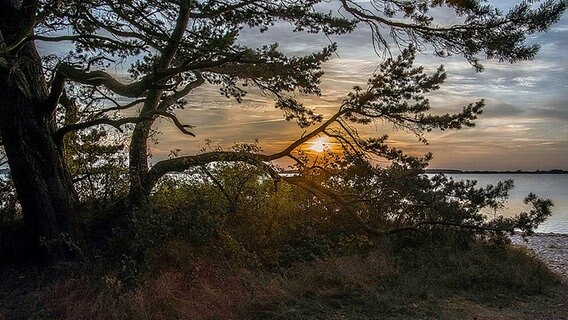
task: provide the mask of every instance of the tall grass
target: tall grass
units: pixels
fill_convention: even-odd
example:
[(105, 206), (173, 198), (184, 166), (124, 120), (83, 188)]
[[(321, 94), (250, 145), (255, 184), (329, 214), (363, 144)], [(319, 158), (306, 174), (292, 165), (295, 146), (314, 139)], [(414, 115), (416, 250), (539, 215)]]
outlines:
[[(232, 261), (213, 249), (206, 254), (202, 249), (177, 241), (164, 245), (163, 256), (156, 256), (151, 270), (134, 285), (128, 286), (111, 276), (98, 279), (80, 278), (76, 280), (64, 279), (41, 292), (41, 299), (45, 307), (62, 319), (376, 319), (380, 318), (393, 319), (440, 318), (447, 310), (448, 301), (462, 300), (497, 308), (514, 308), (521, 303), (526, 304), (539, 297), (553, 296), (560, 287), (560, 282), (542, 263), (523, 249), (510, 246), (496, 247), (480, 242), (472, 242), (465, 246), (459, 247), (452, 243), (428, 243), (402, 248), (396, 244), (377, 246), (365, 251), (336, 254), (310, 261), (297, 262), (285, 267), (273, 268), (243, 267), (239, 262)], [(172, 254), (179, 258), (172, 260)]]

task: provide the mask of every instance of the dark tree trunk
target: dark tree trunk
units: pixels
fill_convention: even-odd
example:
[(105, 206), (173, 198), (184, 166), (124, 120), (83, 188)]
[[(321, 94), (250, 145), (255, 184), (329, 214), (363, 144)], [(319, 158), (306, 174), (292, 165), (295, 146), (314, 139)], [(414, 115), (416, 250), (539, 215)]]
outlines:
[[(58, 256), (70, 253), (68, 249), (69, 240), (75, 244), (81, 246), (83, 237), (80, 231), (80, 226), (75, 209), (78, 199), (68, 170), (65, 164), (63, 152), (54, 139), (53, 134), (54, 125), (52, 111), (46, 105), (48, 98), (48, 92), (41, 65), (41, 61), (33, 42), (23, 42), (20, 47), (0, 56), (0, 132), (9, 164), (13, 181), (22, 207), (27, 230), (37, 245), (43, 239), (50, 243), (50, 254)], [(18, 8), (17, 2), (2, 2), (0, 4), (0, 43), (0, 48), (15, 41), (16, 37), (29, 25), (29, 8)]]
[(148, 147), (147, 139), (149, 138), (151, 127), (153, 121), (144, 121), (136, 124), (133, 134), (129, 154), (130, 188), (128, 198), (129, 206), (133, 208), (138, 207), (142, 207), (148, 204), (148, 200), (151, 190), (149, 191), (146, 183), (148, 168), (148, 155), (147, 151)]
[[(131, 208), (147, 206), (149, 198), (153, 185), (148, 185), (148, 140), (150, 136), (151, 128), (155, 120), (147, 120), (136, 123), (132, 136), (129, 153), (129, 164), (130, 186), (128, 201)], [(146, 101), (142, 109), (142, 113), (148, 112), (156, 109), (162, 92), (161, 90), (154, 90), (147, 96)]]

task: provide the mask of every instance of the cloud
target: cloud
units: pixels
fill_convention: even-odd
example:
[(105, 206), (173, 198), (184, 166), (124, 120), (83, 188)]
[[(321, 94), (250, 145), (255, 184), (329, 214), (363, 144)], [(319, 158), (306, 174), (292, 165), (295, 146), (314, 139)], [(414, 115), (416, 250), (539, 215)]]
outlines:
[[(513, 64), (482, 60), (486, 70), (477, 74), (462, 56), (457, 56), (441, 59), (428, 53), (418, 54), (416, 63), (432, 71), (443, 63), (449, 78), (439, 91), (429, 96), (435, 113), (455, 112), (469, 103), (485, 97), (487, 105), (475, 128), (453, 132), (433, 132), (427, 135), (431, 145), (421, 145), (413, 135), (393, 130), (392, 126), (380, 123), (360, 130), (363, 134), (374, 135), (390, 133), (395, 145), (418, 155), (432, 150), (435, 155), (433, 166), (466, 169), (525, 169), (568, 168), (566, 157), (568, 153), (568, 68), (568, 15), (564, 15), (548, 32), (530, 36), (529, 43), (540, 44), (541, 50), (534, 60)], [(268, 151), (276, 151), (303, 134), (304, 130), (282, 119), (282, 113), (274, 108), (273, 101), (253, 90), (240, 104), (219, 94), (218, 88), (204, 85), (187, 97), (188, 107), (176, 112), (182, 121), (196, 126), (194, 131), (198, 136), (194, 138), (180, 134), (175, 127), (164, 120), (158, 125), (162, 133), (159, 145), (152, 146), (156, 158), (166, 157), (171, 149), (180, 148), (187, 153), (196, 152), (206, 138), (225, 146), (237, 142), (252, 142), (259, 137), (262, 146)], [(277, 23), (264, 34), (249, 28), (242, 30), (240, 40), (246, 45), (256, 47), (277, 42), (285, 53), (292, 55), (303, 55), (317, 51), (335, 41), (339, 46), (337, 55), (323, 65), (326, 75), (322, 78), (322, 97), (300, 97), (306, 105), (327, 116), (331, 115), (354, 85), (363, 85), (385, 56), (377, 55), (372, 45), (370, 30), (363, 24), (350, 35), (326, 37), (322, 34), (293, 33), (289, 23)], [(68, 51), (68, 47), (43, 42), (39, 46), (44, 53)], [(434, 11), (439, 22), (448, 24), (459, 19), (443, 10)], [(519, 2), (518, 0), (492, 0), (491, 4), (506, 9)], [(336, 3), (332, 1), (319, 5), (318, 10), (335, 11)], [(128, 68), (119, 66), (115, 73), (123, 73)]]

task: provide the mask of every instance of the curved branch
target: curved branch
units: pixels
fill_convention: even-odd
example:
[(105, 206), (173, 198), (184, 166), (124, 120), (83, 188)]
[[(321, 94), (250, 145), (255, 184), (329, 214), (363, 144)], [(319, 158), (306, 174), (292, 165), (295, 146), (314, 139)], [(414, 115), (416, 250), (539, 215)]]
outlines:
[(375, 14), (372, 14), (367, 10), (356, 4), (350, 0), (338, 0), (341, 2), (342, 6), (347, 12), (361, 20), (369, 23), (370, 22), (379, 23), (394, 28), (410, 30), (419, 30), (425, 32), (435, 33), (440, 32), (461, 31), (487, 29), (491, 29), (499, 27), (505, 24), (515, 22), (515, 20), (510, 19), (506, 19), (484, 26), (461, 24), (457, 25), (453, 25), (450, 27), (432, 27), (424, 25), (406, 23), (387, 19)]
[(103, 71), (95, 71), (89, 72), (78, 69), (69, 64), (63, 63), (57, 68), (56, 77), (60, 79), (59, 81), (63, 81), (67, 79), (83, 84), (97, 86), (103, 85), (111, 91), (124, 97), (135, 98), (142, 96), (148, 89), (152, 88), (152, 80), (150, 77), (146, 77), (141, 80), (127, 84), (122, 83), (109, 74)]
[(383, 230), (377, 229), (372, 227), (352, 209), (352, 203), (346, 201), (338, 194), (320, 185), (313, 181), (300, 176), (294, 177), (283, 177), (281, 178), (289, 183), (296, 185), (308, 191), (317, 196), (318, 193), (324, 195), (340, 204), (340, 205), (358, 224), (362, 229), (371, 234), (381, 236), (399, 233), (409, 231), (418, 231), (421, 226), (429, 225), (448, 226), (466, 229), (482, 231), (503, 232), (508, 232), (514, 230), (486, 226), (465, 224), (449, 221), (423, 220), (411, 225)]
[(131, 102), (125, 105), (121, 105), (113, 99), (109, 97), (104, 97), (108, 100), (114, 103), (117, 106), (101, 110), (95, 114), (95, 117), (101, 116), (103, 114), (109, 112), (123, 110), (131, 108), (137, 105), (146, 101), (146, 99), (138, 99)]
[(230, 207), (233, 208), (235, 207), (235, 203), (220, 181), (207, 169), (205, 165), (200, 166), (202, 170), (213, 182), (225, 197), (226, 198), (228, 202)]
[(99, 125), (108, 125), (113, 127), (122, 132), (121, 126), (130, 123), (136, 123), (148, 120), (154, 120), (156, 115), (171, 119), (178, 129), (183, 133), (189, 135), (196, 137), (193, 133), (186, 129), (191, 128), (194, 126), (182, 124), (176, 116), (165, 111), (155, 110), (136, 117), (130, 117), (118, 119), (101, 118), (65, 126), (56, 131), (55, 137), (58, 141), (64, 137), (68, 133), (75, 131), (80, 130)]
[(118, 131), (123, 132), (121, 126), (130, 123), (135, 123), (150, 119), (151, 117), (141, 117), (131, 117), (119, 119), (115, 119), (101, 118), (65, 126), (56, 131), (54, 135), (56, 140), (59, 141), (68, 133), (75, 131), (80, 130), (99, 125), (108, 125), (113, 127), (117, 129)]
[[(297, 159), (291, 154), (296, 148), (324, 131), (329, 126), (347, 111), (341, 110), (311, 132), (303, 136), (289, 145), (288, 147), (279, 152), (267, 155), (250, 153), (226, 151), (211, 152), (190, 156), (179, 157), (174, 159), (163, 160), (154, 165), (147, 174), (146, 183), (146, 189), (151, 190), (158, 180), (164, 175), (170, 172), (182, 172), (192, 167), (198, 166), (212, 162), (223, 161), (240, 161), (267, 168), (270, 168), (269, 172), (274, 179), (279, 175), (265, 163), (271, 161), (287, 157)], [(175, 116), (166, 112), (158, 111), (154, 113), (169, 117), (174, 120)]]
[(232, 151), (217, 151), (188, 156), (180, 157), (161, 161), (155, 164), (148, 172), (145, 179), (145, 190), (151, 190), (160, 178), (167, 173), (174, 172), (182, 172), (192, 167), (201, 166), (214, 162), (229, 161), (235, 161), (242, 162), (261, 167), (269, 173), (273, 179), (279, 179), (278, 173), (265, 162), (271, 161), (270, 156), (258, 154)]
[(157, 109), (162, 110), (166, 109), (173, 104), (178, 100), (189, 94), (192, 90), (200, 86), (204, 83), (204, 79), (198, 71), (195, 74), (197, 78), (196, 80), (189, 83), (182, 89), (163, 99), (158, 105)]
[(155, 114), (171, 119), (176, 126), (182, 133), (195, 137), (195, 134), (194, 134), (186, 129), (191, 128), (195, 127), (194, 126), (182, 124), (176, 116), (168, 112), (160, 110), (156, 110), (152, 112), (151, 113), (151, 114)]

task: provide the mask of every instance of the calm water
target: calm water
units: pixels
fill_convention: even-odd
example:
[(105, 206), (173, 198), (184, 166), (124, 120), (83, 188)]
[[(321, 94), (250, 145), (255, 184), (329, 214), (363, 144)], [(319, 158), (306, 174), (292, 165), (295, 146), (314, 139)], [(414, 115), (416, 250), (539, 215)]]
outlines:
[(531, 192), (535, 193), (539, 197), (551, 199), (554, 204), (551, 217), (537, 229), (537, 232), (542, 232), (546, 233), (551, 232), (568, 234), (568, 174), (446, 174), (456, 180), (468, 179), (471, 180), (477, 180), (480, 187), (490, 184), (495, 184), (499, 181), (514, 179), (515, 187), (510, 193), (509, 200), (503, 213), (505, 215), (510, 215), (518, 213), (522, 211), (527, 211), (529, 207), (524, 204), (523, 200), (526, 195)]

